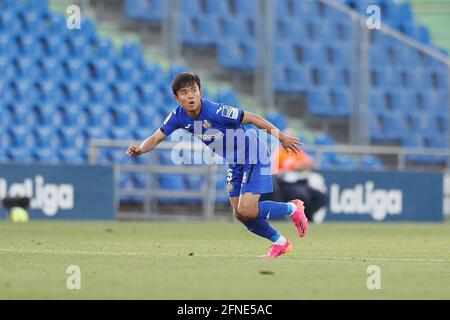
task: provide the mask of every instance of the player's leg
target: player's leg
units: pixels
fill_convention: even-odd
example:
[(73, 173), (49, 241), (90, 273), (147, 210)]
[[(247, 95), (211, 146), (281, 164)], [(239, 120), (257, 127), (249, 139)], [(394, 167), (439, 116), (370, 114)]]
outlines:
[[(248, 230), (257, 235), (270, 240), (275, 241), (279, 239), (277, 231), (271, 227), (267, 220), (263, 219), (256, 219), (243, 215), (248, 211), (243, 211), (244, 214), (240, 213), (239, 209), (244, 210), (243, 207), (239, 208), (242, 180), (244, 173), (244, 165), (229, 165), (227, 176), (227, 186), (230, 202), (233, 208), (233, 212), (236, 218), (245, 225)], [(250, 200), (257, 206), (259, 199), (259, 194), (257, 197), (254, 197)], [(245, 205), (249, 202), (244, 199), (243, 204)]]
[(240, 198), (238, 211), (240, 215), (247, 219), (277, 219), (288, 215), (294, 223), (300, 236), (304, 237), (308, 228), (308, 221), (304, 213), (304, 206), (302, 201), (298, 200), (294, 200), (288, 203), (283, 202), (265, 201), (259, 203), (254, 201), (253, 195), (269, 193), (273, 191), (272, 176), (265, 171), (266, 166), (258, 165), (251, 165), (246, 169), (241, 187), (241, 198)]
[(241, 195), (239, 199), (238, 212), (240, 216), (244, 218), (244, 223), (248, 230), (271, 241), (272, 244), (268, 253), (260, 257), (267, 258), (274, 258), (292, 251), (292, 246), (287, 238), (283, 236), (275, 229), (270, 225), (267, 219), (260, 218), (258, 217), (259, 207), (258, 203), (259, 203), (260, 194), (245, 193)]

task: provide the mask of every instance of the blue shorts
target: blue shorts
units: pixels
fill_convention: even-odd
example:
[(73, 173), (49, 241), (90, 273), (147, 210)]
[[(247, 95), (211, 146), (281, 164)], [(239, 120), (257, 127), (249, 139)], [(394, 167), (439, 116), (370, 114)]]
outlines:
[(227, 188), (230, 198), (237, 197), (246, 193), (257, 194), (273, 193), (273, 184), (271, 170), (271, 165), (253, 164), (232, 164), (234, 165), (229, 165), (227, 175)]

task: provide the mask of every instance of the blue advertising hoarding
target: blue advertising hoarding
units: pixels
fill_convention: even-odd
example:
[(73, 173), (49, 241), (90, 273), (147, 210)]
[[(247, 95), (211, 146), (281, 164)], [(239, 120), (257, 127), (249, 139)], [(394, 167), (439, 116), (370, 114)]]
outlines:
[[(26, 165), (9, 164), (0, 166), (0, 202), (6, 197), (27, 197), (31, 198), (29, 213), (31, 219), (62, 219), (85, 220), (107, 220), (115, 218), (114, 209), (114, 197), (113, 168), (109, 166), (79, 166), (57, 165)], [(0, 204), (0, 218), (5, 218), (7, 211)]]
[(379, 171), (375, 172), (353, 171), (320, 171), (310, 176), (310, 185), (326, 193), (328, 197), (328, 207), (317, 214), (318, 222), (327, 221), (378, 221), (393, 222), (398, 221), (439, 222), (444, 220), (443, 209), (443, 174), (430, 172), (426, 173), (418, 172), (399, 172), (395, 171), (389, 172)]

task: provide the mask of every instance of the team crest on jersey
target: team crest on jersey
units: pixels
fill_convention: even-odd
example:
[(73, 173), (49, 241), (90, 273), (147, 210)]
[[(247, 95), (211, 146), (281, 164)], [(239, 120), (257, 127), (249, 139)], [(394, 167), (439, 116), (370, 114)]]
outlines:
[(228, 192), (232, 192), (234, 189), (234, 187), (232, 183), (230, 182), (228, 182), (227, 185), (227, 190)]
[(209, 121), (205, 120), (203, 122), (203, 127), (208, 130), (208, 128), (209, 130), (212, 126)]
[(224, 105), (222, 111), (222, 116), (224, 116), (224, 117), (236, 120), (238, 119), (239, 113), (238, 109), (230, 106)]

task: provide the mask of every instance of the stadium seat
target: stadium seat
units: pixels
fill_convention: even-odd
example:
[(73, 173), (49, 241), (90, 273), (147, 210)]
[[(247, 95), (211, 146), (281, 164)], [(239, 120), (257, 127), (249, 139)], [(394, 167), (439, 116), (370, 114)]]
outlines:
[(6, 155), (6, 156), (11, 162), (16, 163), (31, 163), (34, 161), (33, 156), (29, 149), (23, 148), (11, 148), (7, 150)]
[(63, 125), (68, 126), (84, 127), (88, 122), (88, 117), (87, 113), (83, 110), (82, 105), (75, 103), (71, 103), (67, 104), (64, 104), (61, 110), (61, 112), (63, 119)]
[(366, 155), (364, 156), (363, 156), (359, 165), (361, 169), (378, 170), (380, 170), (384, 168), (384, 166), (378, 156)]
[(75, 148), (64, 148), (58, 149), (58, 156), (61, 162), (67, 164), (76, 165), (80, 165), (86, 162), (87, 158), (85, 154), (80, 149), (73, 147)]
[(51, 150), (57, 149), (60, 143), (60, 140), (58, 136), (54, 127), (52, 126), (40, 126), (34, 128), (33, 131), (35, 147), (36, 150), (43, 149), (53, 149)]
[(12, 124), (15, 126), (32, 126), (34, 123), (34, 119), (31, 106), (26, 103), (17, 103), (12, 107), (11, 111), (12, 117)]
[(221, 40), (218, 46), (218, 61), (220, 66), (225, 69), (237, 70), (238, 71), (244, 71), (242, 72), (253, 70), (256, 64), (256, 54), (254, 45), (250, 42), (240, 42)]
[(110, 114), (108, 112), (106, 107), (102, 104), (92, 104), (87, 108), (88, 116), (88, 125), (93, 126), (100, 126), (107, 127), (111, 125), (112, 121)]
[(126, 16), (132, 19), (137, 19), (154, 22), (160, 22), (162, 18), (163, 6), (163, 0), (126, 0), (124, 2), (125, 12)]
[(33, 162), (44, 164), (56, 164), (60, 162), (60, 160), (57, 154), (57, 152), (58, 148), (48, 148), (42, 147), (40, 148), (34, 148), (32, 152), (33, 160)]
[(235, 91), (231, 90), (228, 90), (222, 89), (218, 91), (217, 96), (215, 100), (219, 103), (221, 103), (233, 106), (239, 107), (238, 100)]
[(85, 140), (79, 127), (71, 127), (65, 126), (59, 128), (58, 131), (61, 143), (61, 147), (70, 149), (74, 148), (75, 149), (80, 149), (86, 146), (85, 141)]
[[(27, 126), (14, 126), (16, 125), (8, 127), (8, 131), (10, 136), (10, 150), (13, 149), (29, 148), (32, 147), (34, 143), (34, 139), (29, 127)], [(15, 154), (18, 155), (19, 153)]]

